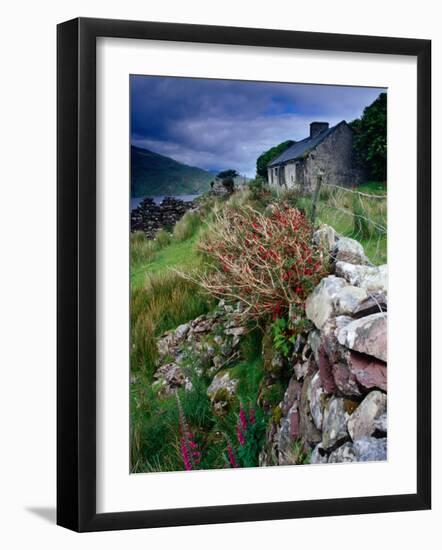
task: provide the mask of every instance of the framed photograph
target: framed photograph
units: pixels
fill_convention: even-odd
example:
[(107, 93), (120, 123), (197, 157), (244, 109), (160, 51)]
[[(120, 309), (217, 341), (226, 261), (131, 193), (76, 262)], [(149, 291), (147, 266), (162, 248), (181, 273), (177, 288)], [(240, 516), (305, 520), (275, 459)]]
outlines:
[(58, 25), (58, 421), (57, 524), (78, 532), (430, 509), (431, 504), (430, 233), (431, 44), (428, 40), (81, 18)]

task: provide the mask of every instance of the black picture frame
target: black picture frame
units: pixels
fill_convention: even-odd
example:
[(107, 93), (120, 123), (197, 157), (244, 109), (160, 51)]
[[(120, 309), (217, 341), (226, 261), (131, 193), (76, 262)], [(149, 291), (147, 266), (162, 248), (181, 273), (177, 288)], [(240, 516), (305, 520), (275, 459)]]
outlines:
[[(431, 186), (431, 40), (347, 35), (168, 23), (80, 18), (58, 24), (57, 131), (58, 186), (57, 299), (58, 332), (57, 341), (57, 524), (79, 532), (233, 522), (419, 510), (429, 509), (431, 505), (431, 391), (430, 352)], [(371, 497), (249, 504), (109, 513), (96, 513), (96, 251), (96, 37), (110, 37), (332, 51), (404, 55), (417, 57), (417, 244), (417, 493), (402, 494)]]

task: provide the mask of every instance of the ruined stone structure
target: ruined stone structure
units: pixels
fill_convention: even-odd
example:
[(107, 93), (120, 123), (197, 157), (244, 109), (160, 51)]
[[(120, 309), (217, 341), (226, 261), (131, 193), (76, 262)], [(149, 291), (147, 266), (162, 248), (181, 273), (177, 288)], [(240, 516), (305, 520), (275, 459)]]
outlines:
[(350, 186), (360, 183), (363, 177), (362, 169), (356, 165), (353, 150), (353, 131), (344, 120), (330, 129), (328, 122), (311, 122), (310, 127), (310, 136), (292, 145), (267, 165), (268, 177), (269, 184), (279, 187), (296, 188), (306, 192), (311, 192), (314, 188), (319, 177), (324, 178), (322, 182), (342, 186)]
[(158, 231), (162, 229), (170, 230), (176, 223), (188, 210), (192, 210), (196, 208), (195, 202), (185, 202), (179, 199), (172, 197), (165, 197), (160, 204), (156, 204), (153, 198), (146, 197), (139, 205), (131, 211), (131, 232), (142, 231), (148, 239), (153, 239)]

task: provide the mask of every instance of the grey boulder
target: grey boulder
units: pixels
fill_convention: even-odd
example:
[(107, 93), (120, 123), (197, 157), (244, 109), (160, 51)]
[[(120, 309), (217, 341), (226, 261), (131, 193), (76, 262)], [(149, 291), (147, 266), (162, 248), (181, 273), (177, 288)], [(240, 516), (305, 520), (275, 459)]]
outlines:
[(381, 416), (386, 412), (387, 404), (387, 395), (381, 392), (376, 390), (367, 395), (352, 414), (348, 420), (348, 431), (353, 441), (355, 441), (363, 437), (370, 436), (376, 431), (376, 423)]
[(348, 438), (347, 423), (349, 416), (346, 410), (344, 398), (336, 397), (332, 397), (325, 408), (322, 425), (322, 444), (325, 449), (329, 449), (335, 445), (339, 441), (345, 438)]
[(333, 250), (332, 255), (336, 263), (340, 261), (349, 262), (347, 263), (362, 265), (370, 265), (370, 262), (366, 256), (362, 245), (356, 240), (346, 237), (340, 237), (337, 241)]
[(235, 394), (238, 383), (238, 380), (234, 378), (231, 378), (229, 371), (225, 371), (219, 373), (215, 375), (212, 381), (207, 390), (207, 393), (210, 399), (213, 400), (217, 397), (217, 393), (222, 392), (226, 396), (232, 396)]
[(324, 464), (328, 462), (328, 455), (324, 449), (322, 445), (322, 443), (318, 443), (314, 448), (311, 455), (310, 459), (310, 463), (313, 464)]
[(369, 292), (381, 292), (387, 295), (388, 273), (387, 265), (376, 266), (362, 265), (355, 265), (355, 262), (341, 261), (337, 261), (335, 269), (336, 275), (343, 278), (352, 285), (363, 288)]
[(325, 394), (324, 389), (322, 385), (321, 378), (318, 371), (313, 377), (310, 384), (309, 389), (309, 398), (311, 415), (313, 419), (315, 425), (320, 431), (322, 428), (324, 405)]
[(320, 228), (313, 233), (313, 240), (314, 244), (329, 254), (333, 252), (337, 241), (339, 237), (335, 230), (330, 226), (324, 223)]
[(342, 288), (348, 285), (344, 279), (330, 275), (330, 276), (323, 278), (306, 300), (306, 315), (315, 325), (320, 330), (330, 318), (336, 316), (335, 301)]
[(355, 461), (355, 455), (352, 442), (347, 442), (342, 445), (330, 453), (328, 463), (346, 463)]
[(383, 461), (387, 460), (387, 438), (362, 437), (355, 442), (354, 441), (353, 448), (356, 460), (364, 462)]
[(387, 313), (383, 312), (374, 314), (352, 321), (339, 330), (337, 334), (339, 343), (352, 350), (367, 354), (375, 357), (385, 362), (387, 361)]

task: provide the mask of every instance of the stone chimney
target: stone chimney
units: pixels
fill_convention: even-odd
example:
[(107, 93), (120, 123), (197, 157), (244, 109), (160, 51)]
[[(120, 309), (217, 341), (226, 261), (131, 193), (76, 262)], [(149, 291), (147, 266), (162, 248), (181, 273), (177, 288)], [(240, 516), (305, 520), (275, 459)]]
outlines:
[(313, 122), (311, 123), (310, 124), (310, 138), (314, 137), (323, 131), (328, 129), (329, 127), (329, 123), (327, 122)]

